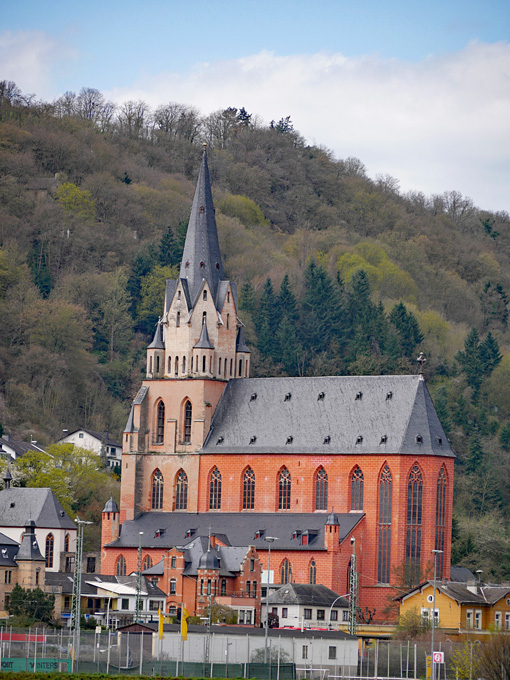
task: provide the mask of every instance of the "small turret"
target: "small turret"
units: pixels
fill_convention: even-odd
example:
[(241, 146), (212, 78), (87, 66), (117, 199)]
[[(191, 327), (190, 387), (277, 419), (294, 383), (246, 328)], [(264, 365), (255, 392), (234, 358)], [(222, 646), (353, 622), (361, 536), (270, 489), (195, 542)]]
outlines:
[(21, 587), (28, 588), (44, 587), (44, 569), (46, 561), (45, 557), (41, 554), (35, 532), (35, 521), (29, 520), (26, 525), (21, 544), (15, 559), (18, 564), (18, 583)]
[(102, 512), (102, 520), (101, 543), (102, 546), (112, 542), (118, 537), (119, 531), (119, 509), (117, 504), (111, 495), (110, 498), (106, 503)]
[(147, 349), (147, 378), (159, 378), (163, 376), (164, 372), (165, 350), (165, 345), (163, 341), (161, 322), (161, 318), (157, 324), (155, 334), (153, 340)]

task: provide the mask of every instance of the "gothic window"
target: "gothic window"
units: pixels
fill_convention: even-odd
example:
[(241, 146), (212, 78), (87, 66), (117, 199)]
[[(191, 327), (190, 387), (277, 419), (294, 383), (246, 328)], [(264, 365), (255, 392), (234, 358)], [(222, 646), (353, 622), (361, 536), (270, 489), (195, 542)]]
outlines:
[(409, 568), (417, 575), (420, 567), (421, 555), (422, 512), (423, 488), (423, 481), (422, 474), (417, 464), (415, 464), (410, 471), (408, 479), (407, 500), (406, 550), (406, 562)]
[(164, 433), (165, 411), (165, 407), (163, 401), (159, 401), (157, 409), (157, 423), (156, 442), (159, 444), (164, 442)]
[(230, 359), (230, 377), (232, 377), (233, 373), (233, 359)]
[(69, 534), (67, 534), (65, 535), (64, 546), (64, 550), (65, 552), (69, 552)]
[(53, 568), (54, 550), (54, 537), (52, 533), (47, 535), (45, 545), (45, 552), (46, 568)]
[(182, 363), (182, 373), (184, 374), (186, 371), (186, 358), (187, 357), (183, 356)]
[(315, 560), (312, 559), (312, 560), (309, 567), (309, 583), (312, 584), (316, 584), (316, 565)]
[(230, 314), (227, 314), (226, 323), (226, 328), (229, 329), (230, 325)]
[(175, 510), (187, 510), (187, 504), (188, 480), (186, 473), (181, 469), (178, 473), (176, 478), (175, 499)]
[(205, 354), (202, 358), (202, 372), (205, 373), (206, 371), (206, 358)]
[(242, 359), (239, 359), (238, 373), (238, 377), (241, 377), (242, 375)]
[(126, 561), (123, 555), (119, 555), (116, 562), (116, 575), (118, 576), (122, 576), (126, 575)]
[(207, 313), (205, 310), (202, 315), (202, 323), (203, 325), (206, 324), (207, 318)]
[(153, 358), (151, 355), (149, 358), (149, 373), (151, 373), (152, 375), (153, 369)]
[(156, 373), (159, 373), (160, 369), (160, 358), (158, 354), (156, 357)]
[(315, 476), (315, 510), (326, 510), (328, 502), (328, 477), (326, 471), (321, 467), (317, 472)]
[(281, 471), (279, 475), (279, 499), (278, 506), (279, 510), (289, 510), (291, 501), (291, 477), (290, 473), (285, 466)]
[(191, 436), (192, 414), (192, 407), (191, 403), (188, 399), (185, 404), (184, 413), (184, 435), (183, 439), (184, 443), (191, 443)]
[(178, 310), (176, 317), (176, 327), (179, 327), (180, 325), (180, 313)]
[(221, 367), (222, 361), (220, 357), (218, 360), (218, 375), (221, 375)]
[(378, 519), (378, 582), (383, 583), (390, 583), (391, 534), (392, 510), (392, 476), (388, 465), (385, 465), (381, 473), (379, 480), (379, 496)]
[(168, 367), (167, 371), (169, 375), (171, 372), (171, 356), (169, 356), (168, 359)]
[(437, 483), (436, 510), (436, 522), (435, 545), (435, 549), (443, 551), (437, 555), (437, 575), (440, 580), (443, 578), (444, 550), (446, 523), (446, 507), (447, 485), (447, 479), (445, 469), (443, 466), (439, 473)]
[(364, 479), (362, 471), (358, 465), (352, 472), (351, 481), (351, 510), (363, 510), (363, 501)]
[(152, 481), (152, 510), (161, 510), (163, 505), (163, 497), (164, 483), (163, 476), (160, 470), (156, 469), (153, 474)]
[(288, 559), (285, 559), (282, 563), (280, 568), (281, 584), (292, 583), (292, 568), (290, 563)]
[(143, 561), (142, 570), (144, 571), (151, 568), (153, 566), (153, 562), (151, 557), (149, 556), (151, 555), (146, 555), (146, 556)]
[(252, 469), (248, 468), (244, 473), (243, 484), (243, 510), (254, 510), (255, 481), (255, 475)]
[(177, 357), (175, 357), (174, 368), (174, 372), (177, 377), (178, 374), (179, 362), (179, 358)]
[(207, 300), (207, 290), (204, 289), (203, 294), (203, 299), (204, 301)]
[(209, 508), (211, 510), (217, 510), (221, 509), (221, 495), (222, 481), (221, 474), (218, 468), (216, 466), (212, 471), (210, 477), (210, 485)]

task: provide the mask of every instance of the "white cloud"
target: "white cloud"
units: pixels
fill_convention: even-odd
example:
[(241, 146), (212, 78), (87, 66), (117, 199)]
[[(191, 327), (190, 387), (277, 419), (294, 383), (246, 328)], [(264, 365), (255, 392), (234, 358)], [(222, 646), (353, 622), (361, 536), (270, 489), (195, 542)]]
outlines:
[(52, 82), (52, 70), (57, 67), (62, 68), (68, 61), (76, 56), (76, 52), (65, 43), (52, 38), (40, 31), (0, 32), (0, 51), (1, 79), (14, 81), (25, 94), (34, 93), (39, 98), (50, 100), (54, 97)]
[(382, 59), (375, 55), (349, 59), (338, 53), (280, 56), (266, 51), (237, 60), (200, 64), (184, 75), (175, 73), (146, 76), (133, 87), (106, 93), (113, 100), (142, 99), (152, 106), (171, 101), (195, 105), (204, 113), (231, 106), (244, 106), (249, 112), (260, 114), (266, 122), (290, 115), (295, 126), (307, 139), (331, 148), (337, 157), (358, 156), (365, 164), (370, 174), (388, 173), (399, 179), (403, 190), (413, 189), (433, 193), (455, 189), (470, 197), (481, 207), (495, 210), (510, 209), (508, 190), (510, 183), (510, 44), (504, 43), (488, 44), (473, 42), (457, 53), (430, 57), (418, 63)]

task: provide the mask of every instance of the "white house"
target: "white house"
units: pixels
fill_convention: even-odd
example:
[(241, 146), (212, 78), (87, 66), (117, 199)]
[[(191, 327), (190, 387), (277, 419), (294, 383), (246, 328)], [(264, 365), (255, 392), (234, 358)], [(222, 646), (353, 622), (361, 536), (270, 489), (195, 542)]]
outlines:
[(9, 435), (5, 434), (0, 439), (0, 457), (2, 457), (9, 461), (14, 460), (24, 455), (29, 450), (40, 452), (44, 452), (44, 449), (38, 446), (36, 441), (27, 442), (13, 439)]
[(59, 443), (71, 443), (74, 445), (96, 453), (101, 456), (104, 456), (107, 463), (110, 468), (120, 467), (122, 458), (122, 444), (110, 438), (107, 432), (97, 432), (83, 428), (75, 430), (69, 433), (64, 429), (64, 435), (59, 441)]
[[(349, 606), (345, 596), (341, 596), (325, 586), (317, 584), (298, 584), (290, 583), (280, 587), (277, 591), (269, 594), (269, 613), (278, 616), (278, 628), (295, 628), (306, 629), (310, 628), (327, 629), (336, 629), (339, 623), (345, 623), (349, 621)], [(266, 601), (262, 600), (262, 608), (261, 619), (264, 623), (266, 617)]]

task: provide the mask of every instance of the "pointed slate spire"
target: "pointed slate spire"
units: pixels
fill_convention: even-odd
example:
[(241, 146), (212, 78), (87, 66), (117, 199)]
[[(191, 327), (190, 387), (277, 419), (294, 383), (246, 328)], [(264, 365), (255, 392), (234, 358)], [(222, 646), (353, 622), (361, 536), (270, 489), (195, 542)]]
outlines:
[(159, 319), (156, 328), (155, 334), (152, 342), (148, 347), (148, 349), (164, 349), (165, 347), (162, 336), (161, 323), (161, 319)]
[(25, 527), (25, 532), (18, 552), (16, 556), (16, 561), (40, 561), (45, 562), (45, 557), (41, 554), (35, 534), (35, 523), (33, 520), (29, 520)]
[(250, 350), (245, 341), (244, 334), (242, 326), (240, 326), (237, 333), (236, 344), (236, 352), (251, 353)]
[(207, 329), (207, 324), (204, 322), (202, 325), (201, 335), (198, 341), (194, 346), (194, 349), (214, 349), (214, 345), (210, 341)]
[(187, 280), (191, 303), (194, 307), (204, 279), (208, 282), (213, 299), (216, 299), (217, 290), (219, 281), (224, 279), (224, 274), (215, 219), (215, 211), (213, 201), (205, 146), (189, 221), (180, 270), (180, 278)]

